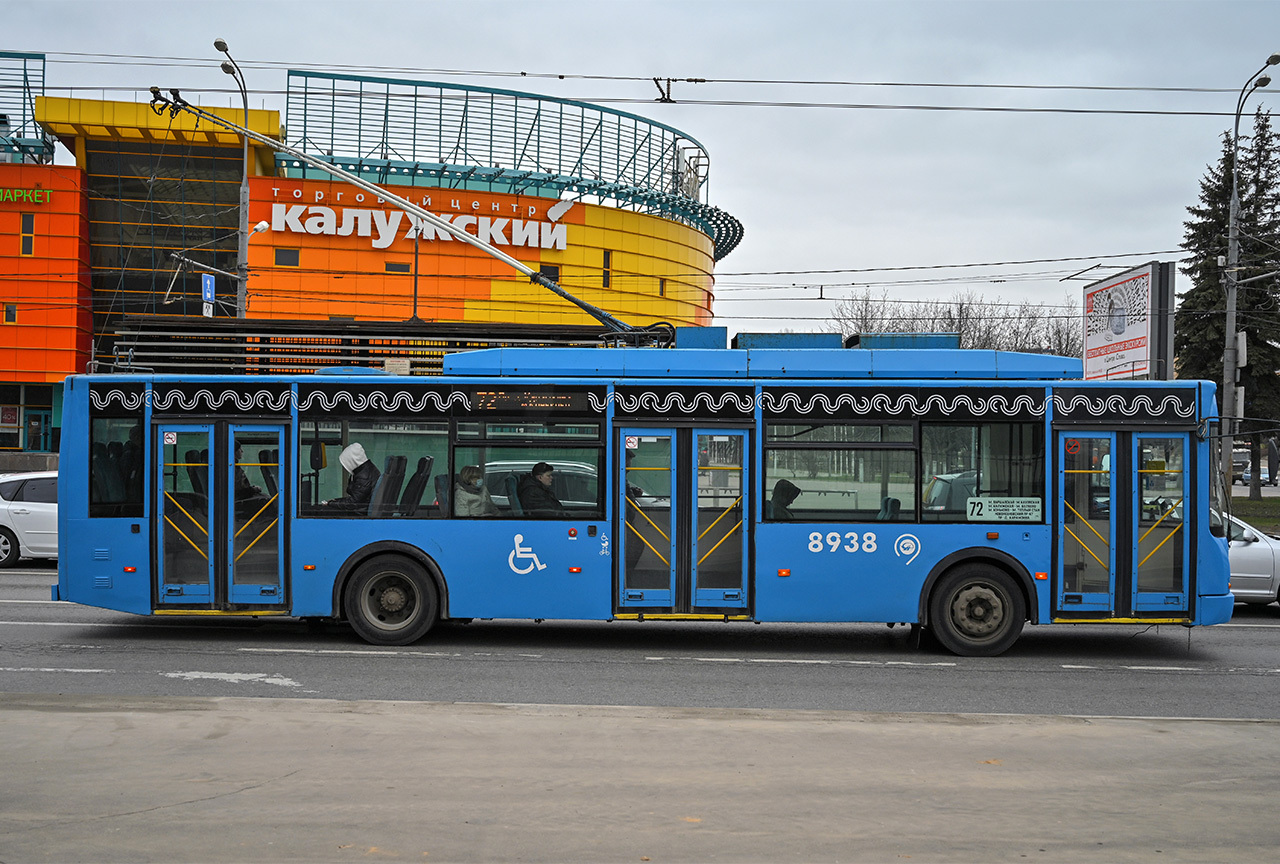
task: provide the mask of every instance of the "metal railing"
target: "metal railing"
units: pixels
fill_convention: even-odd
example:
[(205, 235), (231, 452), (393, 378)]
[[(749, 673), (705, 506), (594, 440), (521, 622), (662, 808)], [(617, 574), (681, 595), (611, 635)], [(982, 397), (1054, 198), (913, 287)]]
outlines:
[[(634, 115), (581, 102), (515, 91), (443, 83), (289, 70), (285, 143), (379, 184), (416, 185), (581, 200), (661, 215), (700, 229), (713, 238), (718, 261), (741, 240), (742, 226), (735, 218), (707, 203), (710, 157), (698, 141), (675, 128)], [(281, 175), (295, 177), (321, 176), (317, 169), (282, 154), (276, 158)]]

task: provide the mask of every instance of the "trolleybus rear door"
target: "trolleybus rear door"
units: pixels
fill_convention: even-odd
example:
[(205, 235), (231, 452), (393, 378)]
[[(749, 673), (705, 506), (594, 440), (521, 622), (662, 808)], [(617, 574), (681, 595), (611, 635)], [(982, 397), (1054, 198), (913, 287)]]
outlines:
[(215, 553), (213, 521), (218, 496), (216, 488), (210, 484), (210, 456), (213, 452), (213, 427), (209, 425), (160, 425), (155, 432), (158, 440), (157, 501), (157, 547), (156, 556), (158, 604), (206, 604), (212, 602)]
[(1108, 612), (1114, 609), (1117, 565), (1115, 476), (1112, 464), (1116, 454), (1115, 433), (1058, 433), (1060, 506), (1058, 515), (1059, 569), (1057, 608), (1067, 617), (1073, 612)]
[(620, 481), (618, 485), (620, 608), (645, 609), (647, 614), (710, 615), (739, 612), (748, 606), (745, 491), (750, 488), (747, 473), (747, 432), (740, 430), (626, 428), (619, 431), (622, 458), (618, 460)]

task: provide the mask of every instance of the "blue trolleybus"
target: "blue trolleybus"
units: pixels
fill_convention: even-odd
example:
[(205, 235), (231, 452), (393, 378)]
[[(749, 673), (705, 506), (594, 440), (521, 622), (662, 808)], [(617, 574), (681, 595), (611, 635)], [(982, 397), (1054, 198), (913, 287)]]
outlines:
[[(1015, 642), (1025, 623), (1220, 623), (1232, 615), (1226, 547), (1209, 519), (1220, 489), (1209, 439), (1216, 391), (1208, 382), (1083, 382), (1079, 360), (981, 351), (793, 348), (558, 348), (496, 349), (448, 355), (442, 377), (396, 377), (348, 369), (311, 375), (171, 376), (124, 374), (74, 376), (66, 382), (60, 469), (60, 557), (55, 599), (145, 615), (285, 616), (342, 619), (371, 644), (410, 644), (445, 619), (691, 620), (908, 623), (928, 628), (947, 649), (963, 655), (997, 655)], [(538, 462), (552, 466), (550, 486), (530, 475)]]

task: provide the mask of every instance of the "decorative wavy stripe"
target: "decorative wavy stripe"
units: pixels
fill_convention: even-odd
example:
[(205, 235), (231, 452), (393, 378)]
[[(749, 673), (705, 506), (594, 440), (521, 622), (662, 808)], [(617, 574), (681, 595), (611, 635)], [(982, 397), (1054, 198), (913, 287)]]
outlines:
[[(722, 413), (730, 406), (736, 414), (752, 413), (758, 401), (769, 413), (830, 415), (842, 410), (865, 415), (922, 416), (933, 413), (953, 414), (962, 411), (975, 416), (1044, 416), (1047, 401), (1024, 394), (1013, 396), (997, 393), (982, 397), (963, 392), (952, 395), (937, 392), (923, 396), (911, 393), (813, 393), (805, 396), (792, 392), (765, 391), (757, 397), (734, 392), (699, 392), (693, 394), (651, 391), (634, 394), (614, 392), (602, 396), (593, 392), (586, 394), (593, 409), (604, 413), (610, 401), (630, 415), (644, 411), (666, 414)], [(279, 392), (204, 388), (188, 394), (173, 390), (157, 394), (149, 390), (143, 393), (118, 389), (89, 391), (92, 408), (103, 411), (114, 404), (131, 411), (140, 410), (146, 400), (156, 411), (219, 411), (229, 404), (242, 414), (260, 411), (279, 413), (296, 408), (306, 411), (317, 407), (329, 413), (344, 408), (355, 414), (370, 411), (390, 413), (446, 413), (454, 404), (470, 410), (470, 400), (463, 392), (333, 392), (312, 391), (299, 401), (291, 390)], [(1052, 395), (1054, 410), (1057, 414), (1119, 415), (1127, 418), (1173, 416), (1188, 419), (1195, 417), (1195, 402), (1170, 393), (1160, 397), (1139, 393)]]
[(963, 410), (976, 415), (1002, 414), (1010, 417), (1029, 414), (1043, 416), (1045, 408), (1044, 400), (1021, 394), (1013, 397), (1000, 393), (985, 397), (975, 397), (964, 392), (949, 397), (941, 393), (933, 393), (922, 398), (913, 393), (903, 393), (896, 396), (880, 393), (864, 395), (846, 392), (837, 394), (823, 393), (812, 394), (806, 399), (795, 393), (774, 393), (764, 392), (763, 403), (766, 410), (775, 413), (787, 411), (804, 414), (830, 414), (845, 408), (857, 414), (866, 414), (922, 416), (936, 411), (948, 414)]
[(373, 411), (393, 413), (428, 413), (429, 407), (435, 413), (444, 413), (455, 403), (469, 410), (470, 402), (466, 394), (458, 392), (443, 394), (433, 391), (414, 394), (406, 391), (357, 393), (342, 390), (335, 393), (311, 392), (299, 401), (292, 390), (277, 392), (261, 390), (253, 392), (229, 389), (202, 388), (190, 394), (174, 391), (158, 393), (148, 390), (145, 394), (115, 389), (103, 392), (91, 389), (90, 398), (94, 410), (104, 410), (114, 403), (129, 411), (141, 410), (145, 400), (154, 410), (165, 412), (220, 411), (229, 403), (240, 413), (267, 412), (280, 413), (293, 409), (309, 410), (315, 405), (328, 413), (344, 406), (354, 413)]
[(194, 412), (200, 409), (216, 411), (221, 410), (230, 402), (239, 413), (249, 413), (257, 409), (280, 413), (292, 407), (291, 391), (275, 393), (264, 391), (249, 392), (226, 389), (217, 391), (207, 388), (202, 388), (189, 395), (176, 390), (157, 393), (151, 390), (151, 402), (153, 410), (170, 413), (176, 409), (186, 412)]
[(302, 401), (301, 410), (309, 410), (318, 404), (324, 411), (333, 411), (344, 403), (352, 412), (359, 413), (364, 411), (422, 413), (428, 413), (428, 403), (435, 413), (445, 413), (454, 403), (466, 409), (470, 409), (470, 402), (466, 394), (459, 392), (444, 394), (433, 391), (424, 392), (416, 395), (406, 391), (391, 393), (376, 391), (365, 393), (354, 393), (347, 391), (339, 391), (332, 394), (317, 391), (309, 394)]
[(751, 413), (755, 408), (756, 400), (752, 395), (728, 392), (714, 393), (702, 392), (692, 395), (670, 392), (665, 393), (647, 392), (635, 395), (621, 393), (614, 391), (602, 397), (595, 393), (587, 393), (592, 409), (603, 412), (611, 401), (628, 413), (638, 413), (641, 409), (661, 413), (695, 414), (700, 406), (711, 413), (719, 413), (731, 404), (737, 413)]
[(1053, 395), (1055, 413), (1071, 413), (1082, 410), (1089, 414), (1097, 416), (1110, 413), (1132, 418), (1141, 414), (1147, 416), (1162, 416), (1169, 414), (1188, 419), (1195, 415), (1195, 404), (1193, 399), (1185, 402), (1175, 394), (1166, 394), (1156, 407), (1156, 401), (1148, 394), (1139, 393), (1131, 395), (1125, 394), (1104, 395), (1096, 397), (1080, 394), (1068, 397), (1057, 394)]
[(141, 410), (144, 403), (144, 392), (130, 392), (114, 389), (104, 393), (90, 389), (90, 396), (91, 405), (96, 410), (105, 410), (114, 402), (118, 403), (124, 410), (135, 411)]

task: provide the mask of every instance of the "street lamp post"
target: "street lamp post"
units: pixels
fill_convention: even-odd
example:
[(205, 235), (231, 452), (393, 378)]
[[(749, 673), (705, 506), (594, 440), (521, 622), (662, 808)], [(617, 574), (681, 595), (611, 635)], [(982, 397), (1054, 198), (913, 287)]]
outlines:
[(1254, 90), (1268, 86), (1271, 82), (1270, 77), (1262, 74), (1270, 66), (1280, 63), (1280, 53), (1269, 55), (1263, 67), (1250, 76), (1240, 93), (1234, 117), (1232, 161), (1231, 193), (1229, 207), (1227, 263), (1225, 272), (1226, 300), (1223, 391), (1221, 400), (1222, 412), (1220, 455), (1220, 466), (1226, 488), (1230, 487), (1232, 475), (1232, 458), (1235, 418), (1243, 406), (1236, 405), (1236, 379), (1238, 368), (1238, 335), (1236, 331), (1236, 316), (1239, 254), (1238, 243), (1239, 228), (1238, 165), (1240, 122), (1245, 103)]
[[(250, 157), (249, 138), (243, 135), (243, 165), (239, 205), (239, 232), (237, 272), (237, 292), (236, 311), (237, 317), (244, 318), (247, 312), (247, 285), (248, 273), (247, 258), (249, 231), (248, 225), (249, 215), (249, 185)], [(225, 40), (217, 38), (212, 45), (227, 58), (221, 65), (222, 70), (233, 77), (239, 87), (242, 97), (244, 114), (242, 126), (249, 128), (247, 90), (243, 74), (229, 52), (228, 46)]]

